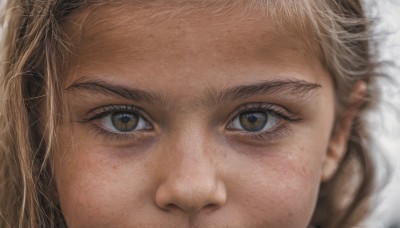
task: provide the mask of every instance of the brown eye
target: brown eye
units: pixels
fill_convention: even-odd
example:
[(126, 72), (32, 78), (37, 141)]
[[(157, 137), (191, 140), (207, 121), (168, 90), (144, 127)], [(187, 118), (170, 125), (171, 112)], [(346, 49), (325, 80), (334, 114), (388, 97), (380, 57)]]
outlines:
[(139, 118), (138, 115), (131, 113), (116, 112), (111, 114), (111, 122), (113, 126), (114, 129), (121, 132), (129, 132), (133, 130), (137, 127), (139, 122)]
[(264, 128), (268, 121), (268, 116), (266, 113), (260, 112), (247, 112), (239, 115), (239, 119), (241, 127), (245, 130), (247, 131), (254, 132), (262, 130)]

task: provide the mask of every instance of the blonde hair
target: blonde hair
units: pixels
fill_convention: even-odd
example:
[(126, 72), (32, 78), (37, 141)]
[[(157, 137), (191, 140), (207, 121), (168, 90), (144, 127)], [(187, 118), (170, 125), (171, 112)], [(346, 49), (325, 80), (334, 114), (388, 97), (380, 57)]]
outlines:
[[(2, 14), (2, 21), (4, 32), (0, 81), (0, 214), (0, 227), (56, 227), (62, 219), (62, 214), (59, 208), (57, 193), (52, 173), (51, 157), (57, 143), (57, 129), (59, 117), (62, 113), (62, 77), (71, 58), (72, 46), (63, 29), (69, 16), (89, 7), (101, 7), (114, 1), (66, 0), (8, 0)], [(372, 43), (369, 30), (369, 24), (359, 0), (283, 1), (254, 0), (248, 2), (259, 3), (272, 15), (284, 20), (276, 25), (285, 31), (287, 26), (301, 34), (308, 30), (312, 32), (308, 42), (320, 49), (320, 59), (333, 78), (337, 99), (337, 122), (341, 119), (343, 112), (349, 103), (349, 96), (355, 83), (360, 80), (365, 81), (369, 87), (367, 97), (353, 125), (346, 155), (342, 161), (338, 171), (330, 181), (321, 185), (317, 208), (312, 223), (324, 227), (349, 227), (358, 223), (368, 212), (368, 199), (373, 189), (374, 172), (372, 163), (365, 145), (368, 140), (362, 115), (370, 105), (374, 94), (372, 90), (377, 66), (370, 49)]]

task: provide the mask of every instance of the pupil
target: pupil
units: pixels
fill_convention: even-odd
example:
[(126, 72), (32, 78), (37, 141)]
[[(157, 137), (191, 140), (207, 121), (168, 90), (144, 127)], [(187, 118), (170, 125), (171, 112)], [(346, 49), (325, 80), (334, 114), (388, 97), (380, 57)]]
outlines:
[(255, 123), (258, 119), (255, 115), (251, 114), (249, 114), (248, 117), (249, 122), (251, 123)]
[(121, 118), (121, 121), (124, 123), (128, 123), (131, 119), (129, 116), (125, 115), (124, 114)]

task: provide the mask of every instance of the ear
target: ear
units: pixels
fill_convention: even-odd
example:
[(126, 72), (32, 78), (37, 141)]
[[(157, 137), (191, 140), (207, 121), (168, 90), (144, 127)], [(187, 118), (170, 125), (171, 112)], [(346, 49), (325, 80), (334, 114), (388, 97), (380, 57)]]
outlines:
[(358, 81), (354, 86), (351, 94), (349, 106), (346, 108), (345, 112), (339, 120), (335, 124), (333, 132), (329, 142), (326, 155), (323, 164), (322, 168), (321, 181), (325, 182), (329, 181), (336, 172), (341, 161), (345, 154), (346, 153), (351, 130), (352, 130), (353, 121), (362, 105), (367, 91), (367, 86), (366, 82), (362, 81)]

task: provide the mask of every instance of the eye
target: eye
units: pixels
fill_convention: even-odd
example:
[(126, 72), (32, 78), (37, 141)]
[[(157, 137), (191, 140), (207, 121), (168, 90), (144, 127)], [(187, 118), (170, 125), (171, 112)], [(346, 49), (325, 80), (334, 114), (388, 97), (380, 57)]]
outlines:
[(268, 131), (272, 129), (279, 123), (280, 119), (272, 114), (267, 112), (268, 111), (250, 111), (246, 112), (243, 112), (238, 115), (232, 120), (228, 126), (229, 129), (245, 131), (250, 132), (263, 132)]
[(144, 130), (151, 129), (151, 124), (139, 114), (131, 112), (118, 111), (116, 112), (112, 112), (104, 116), (99, 120), (101, 127), (110, 132), (117, 133), (126, 133), (140, 130)]

